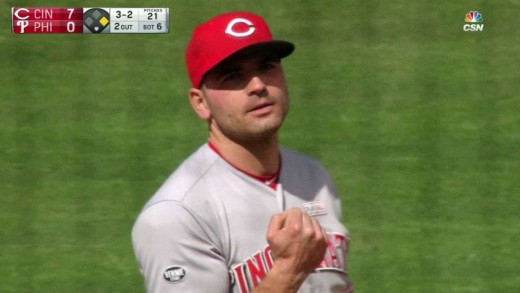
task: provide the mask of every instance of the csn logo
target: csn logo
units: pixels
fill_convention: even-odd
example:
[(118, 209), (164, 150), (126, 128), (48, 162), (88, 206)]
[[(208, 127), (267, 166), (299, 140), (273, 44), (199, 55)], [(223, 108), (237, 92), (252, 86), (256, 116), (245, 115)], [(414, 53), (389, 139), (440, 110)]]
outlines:
[(465, 20), (466, 24), (463, 26), (463, 30), (466, 31), (483, 31), (484, 27), (483, 20), (483, 16), (480, 12), (476, 11), (471, 11), (466, 14)]

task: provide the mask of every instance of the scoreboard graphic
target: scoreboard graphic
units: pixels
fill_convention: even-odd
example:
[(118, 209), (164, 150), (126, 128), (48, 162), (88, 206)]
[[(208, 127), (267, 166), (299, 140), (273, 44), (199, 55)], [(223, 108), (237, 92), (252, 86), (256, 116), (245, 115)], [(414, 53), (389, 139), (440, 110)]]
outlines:
[(140, 34), (169, 33), (169, 8), (61, 8), (39, 7), (12, 7), (12, 32), (16, 34), (51, 34), (55, 33), (96, 34), (122, 34), (135, 33)]

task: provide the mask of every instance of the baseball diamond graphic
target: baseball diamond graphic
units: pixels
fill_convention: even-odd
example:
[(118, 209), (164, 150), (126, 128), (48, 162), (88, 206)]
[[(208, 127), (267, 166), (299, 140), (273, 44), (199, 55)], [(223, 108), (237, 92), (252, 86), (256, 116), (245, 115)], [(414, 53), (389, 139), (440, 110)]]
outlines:
[(101, 33), (107, 26), (110, 22), (110, 16), (108, 12), (102, 9), (98, 8), (93, 8), (86, 11), (83, 16), (83, 22), (85, 27), (92, 33)]

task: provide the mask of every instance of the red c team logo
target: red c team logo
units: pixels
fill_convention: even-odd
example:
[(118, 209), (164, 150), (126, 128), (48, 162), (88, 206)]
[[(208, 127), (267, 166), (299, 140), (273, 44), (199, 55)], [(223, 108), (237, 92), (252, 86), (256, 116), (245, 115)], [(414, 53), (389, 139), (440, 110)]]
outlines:
[(26, 8), (21, 8), (14, 10), (13, 8), (13, 13), (16, 18), (18, 19), (25, 20), (29, 18), (29, 16), (28, 15), (22, 16), (21, 17), (20, 12), (24, 12), (29, 13), (30, 11)]
[[(249, 36), (253, 34), (255, 30), (254, 24), (250, 21), (246, 19), (242, 18), (234, 18), (228, 25), (225, 31), (225, 33), (236, 37), (245, 37)], [(244, 31), (240, 29), (237, 32), (236, 26), (239, 26), (239, 28), (247, 27), (248, 29)]]

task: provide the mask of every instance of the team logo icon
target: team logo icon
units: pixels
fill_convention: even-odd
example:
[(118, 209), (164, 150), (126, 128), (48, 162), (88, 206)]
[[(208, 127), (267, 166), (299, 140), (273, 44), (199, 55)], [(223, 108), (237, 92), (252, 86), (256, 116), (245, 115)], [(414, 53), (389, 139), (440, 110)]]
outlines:
[(83, 13), (83, 21), (84, 27), (89, 30), (84, 32), (96, 33), (101, 33), (107, 26), (110, 22), (110, 16), (108, 12), (103, 9), (99, 8), (92, 8)]
[(171, 266), (173, 267), (169, 267), (164, 271), (163, 276), (166, 281), (173, 283), (178, 283), (184, 280), (186, 276), (186, 271), (183, 267), (179, 266)]
[(226, 28), (225, 33), (236, 37), (246, 37), (252, 35), (255, 31), (256, 29), (251, 21), (248, 20), (243, 18), (235, 18), (230, 22)]
[(465, 20), (466, 24), (463, 26), (463, 30), (467, 32), (470, 31), (474, 32), (477, 31), (483, 31), (484, 27), (483, 21), (484, 21), (482, 13), (481, 13), (477, 11), (471, 11), (466, 14)]

